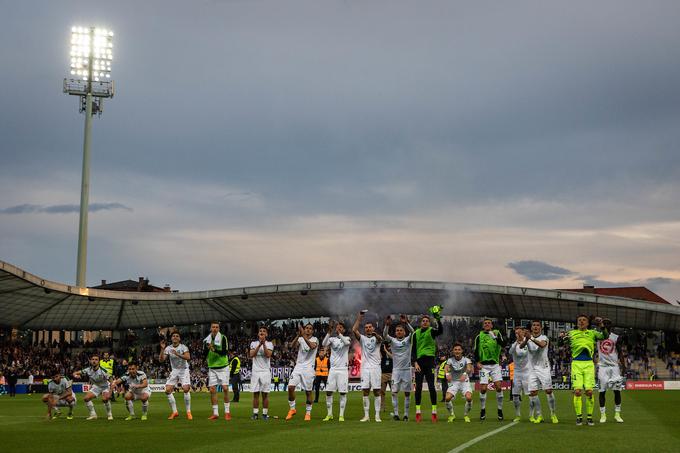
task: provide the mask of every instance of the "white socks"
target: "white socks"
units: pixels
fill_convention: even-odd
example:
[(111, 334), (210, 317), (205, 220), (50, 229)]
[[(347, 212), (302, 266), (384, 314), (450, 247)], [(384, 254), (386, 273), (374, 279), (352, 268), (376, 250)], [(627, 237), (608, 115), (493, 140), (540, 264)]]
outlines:
[(326, 400), (327, 414), (328, 416), (332, 416), (333, 406), (333, 396), (332, 394), (326, 396)]
[(472, 407), (472, 401), (466, 401), (465, 406), (464, 414), (466, 417), (469, 413)]
[(312, 404), (308, 403), (306, 405), (306, 414), (311, 414), (312, 408)]
[(187, 392), (188, 393), (184, 393), (184, 401), (186, 409), (186, 413), (191, 412), (191, 394)]
[(111, 404), (110, 401), (105, 401), (104, 404), (106, 410), (107, 416), (111, 416), (112, 414)]
[(296, 402), (295, 400), (291, 401), (289, 399), (289, 408), (291, 409), (295, 409), (296, 407)]
[(556, 404), (554, 393), (549, 393), (551, 394), (547, 394), (547, 397), (551, 415), (553, 415), (555, 414)]
[(225, 414), (231, 413), (230, 412), (230, 404), (229, 402), (225, 402), (224, 404), (224, 408)]
[(345, 407), (346, 407), (347, 395), (345, 394), (341, 394), (340, 397), (340, 410), (339, 415), (342, 417), (344, 417)]
[(405, 395), (404, 404), (404, 416), (408, 417), (410, 409), (410, 395), (408, 396)]
[(520, 417), (520, 405), (521, 407), (520, 395), (513, 395), (512, 397), (515, 410), (516, 417)]
[(94, 405), (92, 401), (87, 401), (85, 404), (89, 411), (90, 415), (96, 415), (95, 408), (94, 410)]
[(177, 412), (177, 406), (175, 398), (173, 393), (170, 393), (166, 395), (172, 412), (174, 413)]
[(485, 393), (480, 393), (480, 397), (479, 395), (480, 401), (480, 407), (483, 411), (485, 409), (486, 405), (487, 394)]
[(142, 411), (143, 415), (147, 415), (148, 411), (148, 408), (149, 404), (148, 400), (142, 402)]
[(134, 401), (130, 400), (126, 402), (127, 408), (130, 415), (133, 416), (135, 415), (134, 411), (134, 407), (133, 402)]
[(541, 406), (540, 401), (538, 396), (530, 396), (530, 400), (533, 401), (534, 407), (534, 414), (536, 418), (540, 416), (541, 416), (542, 412), (541, 411)]
[(392, 393), (392, 399), (393, 411), (393, 415), (395, 415), (399, 416), (398, 396), (398, 394), (396, 393)]
[(453, 415), (453, 403), (450, 401), (448, 401), (444, 404), (446, 404), (446, 407), (449, 412), (449, 415)]
[(503, 392), (496, 392), (497, 402), (497, 408), (498, 410), (502, 410), (503, 406), (503, 402), (504, 398)]
[(217, 404), (213, 404), (212, 407), (213, 414), (214, 416), (218, 416), (219, 415), (218, 410), (218, 406)]
[(369, 396), (363, 396), (363, 401), (364, 417), (368, 417), (369, 416), (369, 412), (370, 402)]
[(374, 397), (374, 406), (376, 420), (380, 418), (381, 404), (381, 399), (378, 395), (378, 397)]

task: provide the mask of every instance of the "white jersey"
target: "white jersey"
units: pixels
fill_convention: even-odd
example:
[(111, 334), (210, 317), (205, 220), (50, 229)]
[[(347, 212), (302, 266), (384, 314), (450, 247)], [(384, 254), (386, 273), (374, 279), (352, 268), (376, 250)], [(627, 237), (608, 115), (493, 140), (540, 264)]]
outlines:
[[(263, 372), (271, 372), (270, 357), (265, 356), (265, 349), (273, 351), (274, 347), (272, 342), (268, 341), (265, 341), (265, 344), (258, 349), (256, 355), (252, 359), (252, 373)], [(250, 350), (255, 350), (261, 342), (257, 340), (250, 343)]]
[(67, 379), (62, 377), (59, 383), (57, 383), (53, 380), (50, 380), (48, 384), (48, 393), (59, 396), (65, 393), (66, 391), (71, 389), (71, 382)]
[(528, 341), (529, 357), (530, 364), (533, 370), (541, 370), (550, 369), (550, 364), (548, 356), (548, 349), (549, 341), (546, 336), (541, 334), (537, 337), (534, 337), (535, 340), (540, 341), (546, 341), (546, 347), (541, 348), (532, 341)]
[[(295, 366), (295, 369), (314, 369), (314, 362), (316, 355), (316, 348), (314, 349), (310, 348), (307, 344), (303, 337), (298, 338), (299, 345), (297, 359)], [(318, 339), (313, 336), (309, 338), (309, 342), (318, 344)]]
[(598, 364), (602, 367), (619, 367), (619, 355), (616, 347), (619, 335), (611, 332), (607, 339), (597, 342), (598, 356), (599, 357)]
[(390, 344), (393, 362), (393, 370), (411, 370), (411, 333), (414, 331), (410, 324), (405, 324), (409, 331), (408, 335), (401, 339), (396, 338), (389, 335), (389, 329), (386, 325), (383, 332), (383, 336), (386, 342)]
[(347, 370), (348, 366), (348, 355), (351, 338), (347, 336), (340, 335), (331, 337), (327, 334), (324, 339), (322, 345), (325, 347), (330, 346), (331, 351), (330, 358), (330, 369), (333, 370), (339, 369), (343, 370)]
[(362, 369), (380, 369), (381, 362), (380, 343), (376, 335), (369, 337), (364, 335), (360, 335), (360, 342), (362, 351)]
[(514, 374), (527, 375), (530, 371), (530, 367), (528, 349), (519, 347), (519, 344), (516, 340), (511, 346), (509, 351), (513, 359), (514, 367)]
[(189, 368), (188, 361), (182, 358), (175, 355), (174, 351), (181, 355), (189, 351), (187, 347), (183, 344), (180, 344), (176, 347), (171, 344), (166, 346), (164, 350), (164, 354), (169, 357), (170, 362), (172, 370), (184, 370)]
[(125, 383), (129, 385), (131, 384), (136, 386), (141, 384), (147, 378), (147, 386), (140, 388), (132, 388), (129, 390), (136, 393), (145, 392), (150, 392), (150, 388), (148, 386), (148, 382), (147, 375), (141, 371), (137, 371), (136, 376), (131, 376), (128, 372), (120, 378)]
[(109, 383), (109, 377), (106, 371), (99, 367), (95, 371), (92, 367), (88, 367), (81, 371), (81, 376), (88, 378), (90, 383), (99, 387), (108, 387)]
[(464, 373), (466, 377), (465, 381), (469, 383), (469, 376), (467, 373), (467, 366), (473, 363), (466, 357), (462, 356), (460, 360), (458, 360), (453, 356), (448, 359), (446, 363), (450, 368), (449, 374), (450, 374), (453, 381), (458, 381)]

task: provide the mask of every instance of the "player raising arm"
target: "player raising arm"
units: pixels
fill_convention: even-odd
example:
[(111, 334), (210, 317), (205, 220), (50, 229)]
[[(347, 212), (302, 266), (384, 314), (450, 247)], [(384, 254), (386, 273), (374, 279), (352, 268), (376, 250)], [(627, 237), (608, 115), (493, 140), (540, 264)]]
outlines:
[(431, 418), (432, 422), (437, 422), (437, 398), (434, 375), (435, 359), (437, 348), (436, 339), (443, 331), (439, 318), (439, 310), (432, 310), (440, 307), (436, 306), (430, 309), (435, 317), (434, 328), (430, 326), (433, 324), (429, 315), (422, 315), (419, 328), (411, 335), (412, 339), (412, 355), (411, 360), (415, 363), (416, 383), (415, 395), (416, 411), (416, 422), (420, 422), (422, 418), (421, 413), (421, 406), (423, 379), (427, 381), (431, 404)]
[[(521, 412), (520, 408), (521, 404), (520, 397), (522, 393), (527, 397), (529, 393), (530, 365), (529, 360), (528, 350), (525, 339), (530, 335), (529, 329), (521, 326), (515, 326), (516, 341), (510, 347), (509, 352), (513, 359), (514, 367), (514, 378), (512, 382), (512, 397), (515, 410), (515, 417), (513, 421), (521, 421)], [(530, 398), (529, 405), (529, 421), (534, 422), (534, 400)]]
[(542, 389), (545, 391), (551, 414), (551, 420), (554, 424), (558, 423), (555, 411), (555, 397), (553, 393), (552, 386), (551, 368), (548, 356), (548, 348), (549, 340), (543, 333), (542, 323), (538, 320), (533, 320), (531, 326), (531, 334), (524, 340), (528, 347), (529, 352), (530, 372), (529, 386), (530, 396), (534, 403), (534, 408), (537, 415), (533, 423), (541, 423), (543, 420), (540, 402), (538, 395), (538, 390)]
[(319, 340), (313, 336), (313, 326), (310, 322), (303, 326), (299, 326), (299, 330), (297, 335), (290, 344), (291, 349), (297, 348), (298, 352), (296, 364), (290, 376), (288, 390), (289, 410), (285, 420), (291, 420), (296, 413), (296, 387), (299, 386), (306, 394), (306, 411), (304, 421), (311, 421), (312, 399), (311, 397), (315, 372), (313, 367)]
[(171, 344), (167, 345), (165, 339), (161, 341), (160, 346), (161, 348), (159, 358), (160, 362), (164, 362), (169, 357), (171, 368), (171, 372), (170, 376), (166, 382), (165, 391), (171, 409), (171, 413), (168, 419), (171, 420), (179, 416), (176, 401), (174, 395), (174, 389), (177, 384), (181, 384), (184, 395), (184, 400), (187, 419), (192, 421), (191, 406), (191, 387), (189, 363), (190, 357), (190, 353), (186, 345), (180, 343), (180, 333), (174, 330), (171, 335)]
[(361, 311), (358, 315), (353, 327), (353, 333), (356, 339), (360, 342), (361, 348), (361, 384), (363, 396), (363, 401), (364, 417), (359, 421), (364, 422), (370, 421), (369, 413), (370, 403), (369, 392), (373, 390), (374, 398), (375, 422), (381, 422), (380, 413), (381, 366), (380, 368), (381, 356), (380, 350), (382, 339), (375, 331), (376, 326), (371, 320), (364, 323), (364, 334), (360, 334), (359, 327), (364, 318), (365, 311)]
[[(43, 396), (42, 401), (46, 403), (48, 410), (47, 415), (47, 419), (60, 417), (61, 413), (59, 407), (68, 405), (69, 409), (67, 420), (73, 420), (73, 408), (75, 407), (76, 399), (75, 393), (72, 390), (72, 386), (70, 381), (64, 377), (62, 371), (57, 371), (49, 382), (48, 385), (48, 393)], [(52, 414), (52, 410), (56, 410), (54, 416)]]
[(266, 326), (261, 326), (258, 330), (258, 335), (257, 340), (251, 342), (249, 349), (249, 356), (252, 360), (251, 386), (251, 390), (253, 394), (253, 414), (251, 418), (254, 420), (258, 420), (259, 404), (259, 396), (262, 395), (262, 419), (268, 421), (269, 395), (271, 380), (271, 370), (270, 359), (273, 353), (274, 346), (272, 342), (267, 340), (268, 330)]
[(148, 413), (148, 401), (151, 394), (151, 390), (148, 385), (148, 380), (145, 373), (138, 369), (138, 365), (134, 362), (130, 362), (128, 365), (127, 373), (113, 382), (112, 385), (114, 387), (123, 383), (127, 384), (128, 391), (124, 395), (129, 415), (124, 419), (127, 421), (134, 419), (135, 415), (133, 401), (138, 399), (142, 401), (142, 415), (141, 420), (146, 422)]
[(573, 402), (576, 415), (576, 422), (579, 426), (583, 424), (582, 407), (582, 400), (583, 390), (585, 390), (587, 415), (587, 423), (590, 427), (594, 425), (592, 417), (594, 405), (593, 396), (593, 389), (595, 385), (595, 371), (593, 359), (597, 340), (603, 340), (610, 335), (602, 325), (602, 319), (598, 317), (594, 320), (595, 324), (603, 330), (589, 329), (590, 323), (588, 316), (582, 314), (577, 317), (577, 328), (566, 333), (560, 333), (560, 341), (569, 344), (572, 353), (571, 370), (571, 379), (574, 392)]
[(393, 414), (393, 419), (396, 421), (400, 420), (399, 413), (398, 395), (400, 391), (404, 392), (404, 413), (403, 420), (407, 422), (410, 408), (410, 394), (412, 387), (411, 344), (411, 335), (414, 330), (410, 324), (406, 315), (400, 314), (400, 321), (395, 328), (395, 337), (389, 336), (389, 330), (392, 323), (392, 319), (389, 315), (385, 320), (385, 324), (383, 332), (384, 341), (391, 346), (391, 350), (393, 362), (392, 379), (390, 385), (392, 394)]
[[(623, 388), (623, 377), (625, 373), (626, 360), (622, 350), (622, 339), (617, 333), (610, 332), (608, 338), (597, 342), (598, 356), (599, 405), (601, 414), (600, 423), (606, 423), (606, 391), (609, 387), (613, 390), (615, 401), (615, 420), (619, 423), (623, 423), (621, 416), (621, 391)], [(611, 328), (611, 321), (608, 319), (604, 319), (603, 324), (608, 332)]]
[[(329, 324), (327, 333), (322, 342), (322, 347), (329, 347), (331, 351), (330, 358), (330, 367), (326, 389), (326, 395), (327, 415), (322, 421), (328, 421), (333, 420), (333, 393), (337, 391), (340, 395), (339, 410), (339, 421), (344, 423), (344, 417), (348, 388), (348, 355), (351, 338), (345, 335), (345, 325), (341, 322), (336, 323), (332, 319)], [(336, 336), (332, 336), (334, 332)]]
[(109, 382), (109, 375), (99, 365), (100, 360), (98, 354), (92, 354), (89, 362), (90, 366), (80, 371), (74, 372), (73, 376), (77, 379), (88, 379), (91, 385), (89, 390), (84, 397), (85, 404), (89, 411), (89, 415), (86, 420), (95, 420), (97, 417), (92, 400), (101, 395), (106, 411), (108, 420), (113, 420), (110, 401), (111, 393)]

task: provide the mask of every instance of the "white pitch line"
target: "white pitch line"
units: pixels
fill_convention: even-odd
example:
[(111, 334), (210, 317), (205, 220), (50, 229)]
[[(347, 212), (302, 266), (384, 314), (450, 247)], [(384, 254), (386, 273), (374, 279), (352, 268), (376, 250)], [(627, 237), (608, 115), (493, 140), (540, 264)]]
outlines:
[(505, 430), (514, 426), (520, 422), (511, 422), (510, 424), (503, 426), (492, 431), (488, 432), (470, 440), (451, 450), (447, 453), (456, 453), (460, 452), (477, 443), (485, 439)]

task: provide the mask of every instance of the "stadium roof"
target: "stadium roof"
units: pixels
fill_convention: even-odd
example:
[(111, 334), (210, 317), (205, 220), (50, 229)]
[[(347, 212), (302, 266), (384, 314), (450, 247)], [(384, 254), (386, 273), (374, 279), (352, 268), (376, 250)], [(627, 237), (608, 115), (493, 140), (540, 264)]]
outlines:
[(286, 284), (203, 291), (169, 293), (165, 292), (149, 293), (112, 291), (84, 288), (48, 281), (0, 260), (0, 325), (30, 329), (79, 330), (113, 330), (157, 326), (186, 325), (214, 320), (231, 321), (298, 318), (347, 315), (365, 308), (381, 315), (396, 313), (416, 314), (425, 312), (429, 306), (437, 304), (444, 306), (444, 315), (505, 317), (519, 319), (538, 319), (558, 321), (572, 321), (582, 312), (611, 318), (615, 326), (655, 330), (680, 331), (680, 307), (625, 298), (567, 291), (493, 285), (418, 281), (346, 281)]

